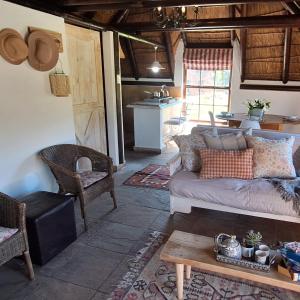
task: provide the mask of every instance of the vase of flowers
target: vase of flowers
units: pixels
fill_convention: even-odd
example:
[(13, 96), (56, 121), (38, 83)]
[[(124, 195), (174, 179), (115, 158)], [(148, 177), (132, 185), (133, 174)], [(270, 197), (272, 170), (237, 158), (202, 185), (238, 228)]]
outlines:
[(249, 101), (247, 102), (248, 112), (248, 114), (250, 118), (253, 117), (257, 118), (258, 120), (262, 120), (264, 115), (264, 112), (268, 110), (270, 107), (270, 101), (268, 101), (261, 99), (255, 99), (251, 101)]

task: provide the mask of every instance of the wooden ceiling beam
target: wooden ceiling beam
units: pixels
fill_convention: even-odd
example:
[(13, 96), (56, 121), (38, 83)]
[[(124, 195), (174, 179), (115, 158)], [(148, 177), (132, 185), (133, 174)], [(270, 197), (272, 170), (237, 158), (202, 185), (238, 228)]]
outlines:
[[(240, 72), (241, 82), (244, 82), (245, 78), (246, 70), (246, 66), (247, 60), (246, 62), (247, 42), (247, 29), (241, 29), (240, 32), (240, 61), (241, 59), (240, 68)], [(242, 7), (242, 11), (241, 13), (242, 17), (247, 17), (247, 7), (246, 5)]]
[[(120, 9), (133, 8), (154, 8), (159, 6), (163, 7), (194, 6), (197, 5), (201, 7), (210, 6), (238, 5), (245, 4), (262, 3), (262, 2), (266, 3), (279, 2), (275, 0), (241, 0), (237, 1), (231, 0), (203, 0), (199, 1), (193, 0), (158, 0), (130, 1), (107, 1), (103, 2), (102, 0), (66, 0), (61, 4), (66, 7), (69, 7), (70, 11), (77, 12), (84, 11)], [(293, 1), (292, 0), (285, 0), (281, 2), (289, 3)]]
[(112, 17), (110, 21), (111, 26), (112, 25), (117, 24), (119, 24), (126, 20), (127, 17), (129, 13), (129, 9), (125, 9), (123, 10), (119, 10), (116, 14), (115, 13)]
[(298, 14), (300, 13), (300, 10), (298, 6), (293, 2), (288, 3), (283, 1), (281, 1), (282, 5), (289, 13), (293, 15)]
[(20, 0), (8, 0), (8, 2), (16, 3), (17, 4), (37, 10), (64, 18), (66, 23), (90, 29), (97, 31), (107, 31), (107, 30), (111, 31), (118, 32), (120, 36), (143, 43), (153, 46), (158, 46), (156, 47), (165, 49), (165, 46), (158, 43), (145, 38), (142, 38), (130, 33), (125, 32), (116, 28), (99, 23), (93, 20), (88, 19), (82, 16), (78, 16), (67, 13), (60, 7), (56, 6), (58, 5), (42, 2), (35, 0), (28, 0), (24, 1)]
[(173, 27), (161, 28), (151, 23), (132, 23), (122, 26), (122, 29), (128, 32), (146, 32), (169, 31), (178, 31), (195, 32), (199, 31), (222, 30), (244, 29), (253, 28), (267, 28), (276, 26), (277, 27), (300, 27), (300, 15), (273, 15), (271, 16), (240, 17), (238, 18), (227, 18), (209, 19), (198, 21), (200, 20), (188, 20), (185, 25), (185, 26), (181, 28), (177, 27)]
[(163, 38), (164, 44), (166, 48), (166, 51), (168, 63), (170, 74), (173, 81), (174, 79), (174, 70), (175, 62), (171, 39), (170, 32), (163, 32)]
[(140, 75), (138, 69), (137, 63), (135, 58), (134, 51), (132, 45), (132, 41), (128, 39), (125, 39), (125, 45), (126, 51), (128, 55), (130, 65), (132, 72), (133, 76), (137, 81), (140, 77)]
[(187, 37), (185, 32), (181, 32), (181, 38), (183, 42), (185, 48), (186, 46), (187, 48)]
[(217, 42), (213, 42), (215, 43), (188, 43), (186, 47), (187, 48), (232, 48), (231, 42), (223, 43)]
[(285, 31), (284, 50), (284, 55), (283, 59), (284, 59), (283, 63), (282, 80), (282, 81), (284, 84), (288, 82), (289, 78), (289, 70), (290, 60), (291, 46), (292, 32), (292, 28), (286, 28)]

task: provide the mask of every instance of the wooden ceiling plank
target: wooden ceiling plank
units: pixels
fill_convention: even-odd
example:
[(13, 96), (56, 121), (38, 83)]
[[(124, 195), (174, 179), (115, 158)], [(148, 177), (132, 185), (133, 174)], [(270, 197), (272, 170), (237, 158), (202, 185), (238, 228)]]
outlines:
[(195, 32), (199, 31), (220, 30), (246, 29), (249, 28), (267, 28), (276, 26), (277, 28), (282, 27), (300, 27), (300, 15), (273, 15), (271, 16), (240, 17), (238, 18), (223, 18), (200, 20), (188, 20), (186, 24), (191, 24), (182, 28), (177, 27), (173, 27), (161, 28), (151, 23), (131, 23), (122, 27), (122, 29), (128, 32), (148, 32), (171, 31), (178, 31)]
[(163, 32), (163, 38), (166, 49), (167, 58), (168, 62), (169, 70), (172, 80), (174, 80), (174, 68), (175, 62), (174, 55), (172, 47), (172, 43), (171, 39), (170, 32)]
[(288, 82), (289, 78), (289, 68), (290, 62), (291, 46), (292, 32), (292, 28), (286, 28), (285, 32), (284, 49), (284, 55), (283, 59), (284, 59), (283, 63), (282, 80), (282, 81), (284, 84)]

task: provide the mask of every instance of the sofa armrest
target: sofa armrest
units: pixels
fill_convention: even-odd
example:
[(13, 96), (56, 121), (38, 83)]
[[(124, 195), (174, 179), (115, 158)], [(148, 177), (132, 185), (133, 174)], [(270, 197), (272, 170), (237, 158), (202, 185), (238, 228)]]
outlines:
[(171, 159), (169, 161), (167, 164), (169, 168), (170, 172), (170, 176), (171, 176), (175, 175), (178, 171), (182, 169), (181, 159), (181, 155), (179, 153)]

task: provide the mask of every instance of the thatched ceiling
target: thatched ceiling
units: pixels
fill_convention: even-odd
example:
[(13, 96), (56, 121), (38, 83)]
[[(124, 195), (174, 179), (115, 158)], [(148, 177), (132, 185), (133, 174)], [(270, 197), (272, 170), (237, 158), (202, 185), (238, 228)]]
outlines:
[[(246, 56), (244, 69), (244, 79), (277, 80), (283, 80), (284, 49), (286, 28), (276, 28), (274, 23), (274, 28), (246, 29)], [(233, 35), (233, 31), (210, 31), (206, 32), (188, 32), (184, 33), (186, 38), (185, 42), (187, 47), (196, 47), (205, 44), (212, 44), (218, 46), (219, 44), (230, 45)], [(274, 2), (272, 3), (258, 3), (236, 6), (235, 14), (238, 18), (242, 13), (246, 16), (261, 16), (284, 15), (291, 14), (281, 2)], [(132, 47), (136, 61), (138, 76), (143, 77), (153, 77), (153, 73), (147, 69), (153, 60), (153, 50), (151, 46), (132, 41)], [(292, 28), (289, 71), (288, 76), (289, 80), (300, 80), (300, 32), (298, 28)], [(198, 19), (229, 18), (232, 14), (230, 6), (219, 6), (217, 7), (203, 7), (199, 9)], [(153, 22), (152, 17), (152, 9), (135, 9), (129, 12), (124, 23), (131, 24), (142, 22)], [(166, 69), (159, 74), (160, 77), (172, 78), (173, 74), (168, 63), (168, 55), (166, 49), (158, 49), (158, 56), (159, 60)], [(94, 19), (101, 23), (108, 24), (113, 21), (113, 17), (116, 12), (115, 10), (108, 10), (95, 13)], [(134, 77), (135, 75), (132, 69), (126, 48), (123, 41), (122, 46), (125, 53), (126, 59), (122, 61), (122, 75), (126, 77)], [(157, 42), (164, 45), (163, 32), (139, 32), (141, 36)], [(183, 37), (179, 32), (175, 31), (169, 33), (172, 44), (172, 55), (174, 55), (178, 42)], [(191, 6), (187, 11), (187, 15), (188, 19), (195, 19), (193, 9)], [(238, 39), (240, 35), (240, 30), (234, 30)]]
[[(234, 39), (240, 40), (242, 57), (241, 61), (242, 79), (281, 80), (300, 80), (300, 1), (242, 0), (238, 1), (230, 0), (217, 1), (207, 0), (196, 1), (190, 0), (142, 0), (138, 1), (124, 0), (60, 0), (50, 1), (32, 0), (25, 3), (38, 3), (46, 9), (51, 9), (55, 4), (55, 10), (80, 17), (98, 24), (137, 36), (163, 46), (158, 49), (158, 59), (165, 69), (157, 75), (161, 78), (173, 78), (174, 56), (179, 40), (182, 39), (186, 47), (229, 47)], [(153, 60), (154, 53), (153, 46), (121, 37), (120, 42), (126, 58), (121, 61), (122, 77), (153, 77), (153, 74), (147, 68)], [(163, 30), (154, 24), (153, 15), (153, 9), (158, 6), (163, 6), (168, 15), (172, 10), (173, 6), (187, 5), (187, 25), (182, 28), (170, 28)], [(199, 5), (199, 12), (197, 16), (197, 30), (191, 32), (191, 25), (195, 20), (195, 4)], [(22, 3), (18, 0), (13, 2)]]

